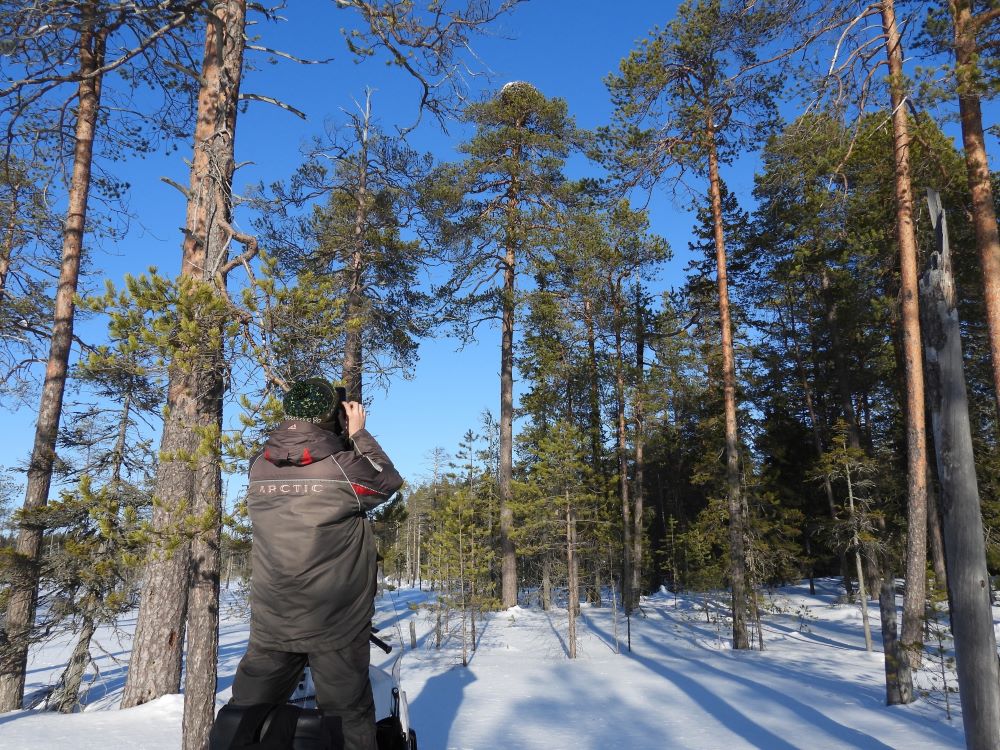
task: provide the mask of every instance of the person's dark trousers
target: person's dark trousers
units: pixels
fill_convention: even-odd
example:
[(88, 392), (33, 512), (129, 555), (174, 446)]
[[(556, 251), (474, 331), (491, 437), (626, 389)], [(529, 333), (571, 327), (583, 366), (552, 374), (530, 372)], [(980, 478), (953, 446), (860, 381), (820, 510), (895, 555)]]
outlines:
[(294, 690), (306, 664), (310, 666), (317, 696), (317, 704), (324, 712), (342, 717), (346, 750), (376, 750), (375, 711), (368, 669), (370, 661), (369, 635), (367, 631), (342, 649), (321, 648), (305, 653), (275, 651), (259, 647), (252, 638), (237, 670), (232, 689), (232, 702), (238, 705), (286, 702)]

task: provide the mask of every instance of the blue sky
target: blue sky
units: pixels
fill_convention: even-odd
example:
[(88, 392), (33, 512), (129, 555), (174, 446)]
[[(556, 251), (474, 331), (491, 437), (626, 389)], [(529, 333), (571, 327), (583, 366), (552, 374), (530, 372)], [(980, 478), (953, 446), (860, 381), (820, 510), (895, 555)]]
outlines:
[[(234, 182), (238, 193), (255, 183), (287, 178), (301, 160), (300, 146), (363, 96), (366, 86), (374, 87), (374, 112), (386, 128), (413, 123), (418, 91), (405, 74), (374, 59), (357, 66), (346, 51), (338, 29), (351, 18), (325, 0), (292, 0), (284, 13), (287, 23), (256, 26), (262, 44), (306, 58), (336, 58), (326, 65), (302, 66), (286, 61), (271, 66), (259, 53), (250, 58), (258, 68), (247, 72), (242, 91), (276, 97), (309, 114), (305, 122), (271, 105), (251, 103), (237, 125), (237, 162), (244, 162)], [(510, 80), (528, 80), (548, 96), (564, 97), (579, 125), (588, 129), (607, 122), (611, 110), (603, 79), (651, 27), (668, 22), (678, 4), (672, 0), (534, 0), (519, 6), (476, 44), (476, 52), (493, 74), (472, 84), (489, 91)], [(424, 342), (413, 379), (393, 381), (387, 393), (372, 391), (369, 425), (406, 478), (415, 481), (427, 473), (427, 453), (439, 446), (452, 453), (466, 429), (477, 429), (483, 409), (499, 410), (499, 331), (483, 328), (478, 343), (459, 352), (455, 339), (440, 338)], [(115, 165), (132, 186), (130, 207), (134, 217), (127, 239), (117, 246), (93, 251), (91, 285), (110, 277), (117, 284), (127, 272), (138, 273), (153, 263), (168, 274), (178, 271), (184, 208), (182, 195), (159, 178), (165, 176), (186, 185), (188, 148), (182, 143), (178, 152)], [(668, 238), (675, 252), (660, 280), (664, 287), (681, 284), (692, 220), (683, 195), (676, 200), (658, 191), (650, 203), (653, 230)], [(31, 448), (33, 409), (4, 412), (0, 443), (7, 466), (26, 460)], [(411, 137), (413, 147), (433, 152), (439, 159), (456, 158), (455, 148), (469, 133), (456, 123), (447, 136), (427, 118)], [(749, 153), (724, 173), (730, 187), (749, 208), (756, 156)], [(97, 320), (83, 327), (97, 337)], [(584, 167), (577, 159), (568, 165), (571, 173)], [(230, 494), (240, 485), (241, 477), (230, 479)]]

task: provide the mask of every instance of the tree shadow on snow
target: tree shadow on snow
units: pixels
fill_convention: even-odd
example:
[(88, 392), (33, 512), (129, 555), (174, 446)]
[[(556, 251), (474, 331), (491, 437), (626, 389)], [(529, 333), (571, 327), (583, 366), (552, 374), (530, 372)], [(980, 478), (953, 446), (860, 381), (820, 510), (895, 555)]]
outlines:
[(468, 747), (525, 748), (539, 749), (558, 748), (572, 748), (576, 750), (605, 750), (621, 748), (632, 750), (660, 750), (664, 748), (698, 747), (685, 737), (683, 728), (664, 721), (661, 707), (652, 703), (639, 711), (634, 700), (623, 700), (610, 684), (597, 680), (582, 680), (574, 662), (567, 660), (546, 671), (537, 688), (528, 696), (512, 696), (504, 712), (489, 719), (467, 743)]
[[(866, 744), (852, 744), (859, 748), (888, 748), (891, 747), (870, 736), (841, 724), (805, 704), (793, 700), (788, 694), (736, 674), (722, 670), (699, 661), (700, 666), (752, 688), (759, 694), (770, 695), (779, 700), (787, 701), (786, 705), (808, 720), (810, 716), (817, 714), (825, 719), (823, 724), (839, 728), (846, 738), (845, 742), (857, 743), (862, 738)], [(884, 683), (857, 684), (838, 675), (823, 676), (811, 671), (801, 674), (800, 682), (808, 681), (810, 687), (826, 691), (832, 694), (845, 693), (845, 683), (850, 685), (850, 695), (861, 705), (875, 710), (906, 711), (906, 706), (890, 707), (885, 704), (885, 690)], [(954, 725), (931, 721), (921, 724), (950, 744), (962, 744), (963, 740), (959, 722)], [(753, 663), (755, 672), (768, 672), (779, 677), (795, 679), (796, 672), (790, 670), (789, 665), (774, 663), (764, 658), (757, 658)], [(917, 719), (924, 718), (902, 714), (903, 719)], [(809, 721), (815, 726), (826, 729), (815, 722)], [(646, 640), (652, 645), (659, 646), (655, 642)], [(876, 651), (876, 655), (884, 658), (883, 654)]]
[(544, 611), (548, 625), (557, 639), (562, 649), (564, 655), (568, 657), (569, 653), (568, 645), (562, 633), (553, 621), (552, 612), (550, 611)]
[[(891, 746), (863, 732), (841, 724), (814, 708), (789, 695), (761, 683), (715, 667), (700, 659), (694, 659), (662, 643), (643, 637), (644, 643), (658, 650), (662, 655), (680, 662), (680, 669), (673, 669), (634, 650), (628, 656), (642, 666), (672, 682), (722, 724), (742, 738), (762, 749), (771, 750), (796, 750), (796, 746), (754, 721), (737, 707), (723, 699), (688, 675), (701, 670), (751, 689), (754, 695), (774, 702), (801, 717), (803, 723), (827, 734), (843, 746), (876, 750), (892, 750)], [(814, 687), (819, 680), (829, 682), (832, 690), (843, 693), (845, 680), (823, 680), (809, 674), (809, 683)], [(754, 669), (778, 672), (785, 676), (789, 675), (787, 668), (777, 668), (760, 660), (754, 663)], [(690, 669), (683, 669), (686, 663), (696, 665)], [(851, 685), (853, 690), (868, 690)]]
[(445, 672), (434, 676), (427, 680), (419, 694), (409, 702), (410, 721), (417, 734), (420, 747), (444, 750), (448, 745), (448, 738), (463, 701), (463, 695), (466, 687), (477, 679), (467, 667), (454, 666)]

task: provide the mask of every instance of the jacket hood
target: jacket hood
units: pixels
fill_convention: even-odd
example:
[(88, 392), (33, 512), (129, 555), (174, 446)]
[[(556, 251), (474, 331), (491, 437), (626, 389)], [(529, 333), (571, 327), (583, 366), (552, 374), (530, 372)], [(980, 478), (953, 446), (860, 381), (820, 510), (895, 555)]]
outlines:
[(298, 420), (284, 420), (273, 430), (264, 446), (263, 457), (276, 466), (305, 466), (324, 459), (332, 454), (345, 451), (347, 447), (343, 438), (312, 423)]

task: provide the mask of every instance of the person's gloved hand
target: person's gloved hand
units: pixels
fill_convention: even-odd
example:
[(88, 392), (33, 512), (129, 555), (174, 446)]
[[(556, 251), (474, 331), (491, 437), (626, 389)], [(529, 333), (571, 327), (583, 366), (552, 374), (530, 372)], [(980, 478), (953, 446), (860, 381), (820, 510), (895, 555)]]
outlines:
[(351, 401), (345, 401), (343, 405), (347, 424), (345, 426), (348, 437), (350, 437), (358, 431), (364, 429), (366, 420), (366, 412), (362, 403)]

